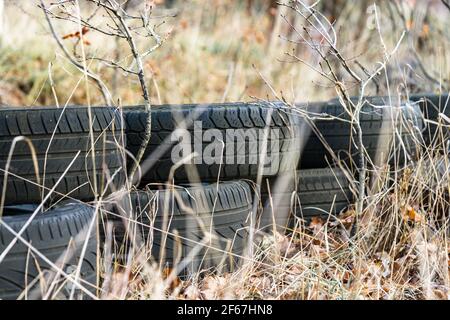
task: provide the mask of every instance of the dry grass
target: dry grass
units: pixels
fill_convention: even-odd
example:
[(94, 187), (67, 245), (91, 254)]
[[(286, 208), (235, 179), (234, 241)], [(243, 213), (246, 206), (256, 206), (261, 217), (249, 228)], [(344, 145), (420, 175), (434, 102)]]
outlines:
[[(258, 248), (252, 257), (246, 257), (239, 268), (231, 273), (196, 275), (184, 280), (170, 276), (149, 259), (145, 250), (130, 256), (127, 265), (114, 264), (102, 270), (103, 285), (100, 298), (146, 299), (151, 298), (206, 299), (230, 298), (237, 299), (446, 299), (450, 297), (448, 230), (450, 184), (447, 159), (436, 153), (437, 145), (425, 149), (418, 160), (404, 171), (388, 170), (383, 166), (371, 170), (371, 178), (378, 177), (376, 187), (366, 198), (364, 212), (358, 219), (358, 232), (351, 236), (356, 220), (355, 211), (350, 209), (333, 219), (325, 220), (317, 218), (309, 222), (299, 221), (289, 234), (258, 235)], [(312, 52), (273, 35), (270, 29), (270, 20), (264, 12), (255, 12), (250, 17), (245, 10), (229, 1), (189, 2), (183, 5), (177, 17), (167, 18), (161, 32), (169, 37), (162, 49), (156, 52), (146, 64), (153, 103), (218, 102), (276, 98), (268, 84), (273, 87), (277, 96), (283, 96), (288, 101), (308, 101), (325, 100), (336, 95), (335, 88), (324, 84), (322, 78), (307, 66), (293, 62), (284, 54), (296, 47), (301, 58), (315, 61)], [(57, 51), (54, 43), (47, 31), (41, 13), (30, 3), (6, 7), (8, 17), (6, 34), (0, 47), (0, 103), (35, 105), (55, 104), (49, 74), (53, 80), (58, 98), (65, 103), (80, 76)], [(373, 70), (383, 56), (378, 32), (366, 27), (367, 21), (363, 18), (363, 29), (348, 27), (359, 25), (364, 8), (346, 6), (335, 26), (339, 33), (339, 43), (344, 55)], [(419, 66), (412, 58), (408, 44), (403, 44), (386, 71), (380, 75), (367, 94), (389, 94), (393, 97), (416, 91), (439, 91), (440, 87), (418, 72)], [(428, 71), (444, 86), (448, 86), (449, 70), (448, 33), (442, 33), (443, 19), (432, 8), (430, 21), (421, 23), (421, 44), (415, 47)], [(114, 97), (124, 104), (137, 104), (141, 101), (138, 83), (120, 75), (113, 86), (114, 71), (98, 63), (95, 68), (112, 90)], [(114, 51), (114, 44), (93, 33), (88, 36), (90, 43), (89, 52), (108, 56)], [(398, 39), (402, 23), (387, 18), (383, 28), (386, 46), (392, 48)], [(86, 103), (85, 86), (78, 86), (69, 103)], [(74, 32), (70, 25), (60, 24), (61, 35)], [(102, 102), (99, 93), (91, 95), (93, 105)], [(278, 32), (290, 37), (283, 26)], [(403, 0), (402, 4), (408, 8), (409, 2)], [(388, 17), (388, 11), (382, 11), (382, 15)]]
[[(168, 37), (165, 45), (151, 56), (146, 65), (153, 103), (202, 103), (250, 100), (254, 98), (275, 99), (272, 93), (261, 76), (289, 101), (317, 101), (329, 99), (336, 95), (334, 87), (325, 84), (322, 78), (307, 66), (289, 61), (293, 60), (284, 54), (298, 47), (296, 54), (309, 61), (315, 62), (314, 53), (283, 38), (295, 40), (295, 36), (290, 33), (286, 22), (280, 21), (280, 29), (272, 31), (270, 16), (263, 10), (254, 9), (251, 16), (244, 9), (246, 5), (230, 1), (210, 1), (206, 2), (188, 1), (177, 7), (177, 11), (160, 9), (155, 12), (155, 16), (177, 12), (177, 16), (154, 20), (165, 24), (160, 27), (160, 35)], [(36, 2), (10, 2), (6, 7), (6, 24), (0, 52), (0, 91), (3, 103), (35, 105), (55, 104), (49, 77), (49, 63), (52, 64), (51, 72), (60, 101), (66, 101), (78, 80), (79, 73), (72, 68), (58, 51)], [(339, 32), (339, 45), (343, 54), (354, 62), (358, 61), (370, 71), (375, 68), (374, 63), (382, 58), (382, 49), (377, 32), (371, 27), (373, 17), (366, 13), (367, 7), (349, 5), (344, 7), (335, 27)], [(435, 9), (426, 25), (419, 50), (427, 70), (448, 80), (448, 53), (445, 45), (448, 41), (448, 35), (439, 33), (445, 23)], [(389, 70), (390, 90), (403, 86), (410, 89), (429, 90), (433, 88), (425, 78), (416, 72), (417, 68), (405, 41)], [(112, 92), (115, 99), (120, 99), (124, 105), (141, 103), (139, 83), (111, 69), (100, 63), (93, 63), (93, 69), (99, 73)], [(114, 56), (115, 41), (91, 31), (86, 36), (90, 44), (86, 49), (88, 54), (109, 58)], [(388, 47), (392, 47), (399, 37), (402, 25), (400, 20), (395, 21), (393, 26), (386, 9), (380, 1), (383, 20), (382, 30)], [(86, 94), (80, 85), (69, 102), (77, 104), (86, 103)], [(73, 33), (78, 26), (60, 22), (57, 26), (61, 36)], [(373, 88), (367, 94), (386, 94), (386, 78), (382, 74), (378, 80), (381, 86), (380, 92)], [(92, 95), (93, 103), (102, 103), (101, 96), (98, 92)], [(70, 48), (75, 42), (72, 38), (64, 41)]]
[(355, 210), (351, 207), (336, 217), (331, 215), (327, 218), (317, 218), (307, 221), (297, 218), (295, 225), (288, 230), (287, 234), (255, 232), (256, 250), (253, 256), (243, 256), (239, 267), (231, 273), (204, 272), (191, 275), (187, 278), (171, 277), (168, 269), (161, 270), (155, 262), (146, 255), (150, 252), (151, 241), (137, 254), (130, 254), (127, 266), (117, 261), (107, 273), (108, 283), (104, 288), (103, 298), (146, 299), (155, 298), (190, 299), (450, 299), (450, 270), (449, 227), (450, 199), (449, 160), (434, 150), (442, 149), (442, 140), (436, 139), (434, 145), (422, 150), (416, 162), (402, 169), (384, 166), (371, 169), (371, 192), (365, 199), (365, 210), (357, 219)]

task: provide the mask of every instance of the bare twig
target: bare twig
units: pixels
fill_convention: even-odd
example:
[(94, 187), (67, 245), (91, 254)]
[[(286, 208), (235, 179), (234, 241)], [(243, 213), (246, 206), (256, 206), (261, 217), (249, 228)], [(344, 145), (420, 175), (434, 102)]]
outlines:
[[(123, 65), (125, 60), (119, 61), (119, 54), (114, 55), (116, 60), (104, 57), (92, 56), (83, 59), (99, 62), (117, 71), (121, 71), (126, 75), (136, 76), (138, 78), (146, 113), (148, 114), (144, 137), (140, 148), (137, 153), (136, 158), (130, 171), (131, 182), (143, 157), (151, 135), (151, 105), (149, 88), (146, 82), (146, 75), (144, 65), (144, 59), (155, 51), (163, 44), (164, 40), (156, 31), (157, 26), (152, 25), (150, 19), (152, 8), (150, 4), (145, 4), (145, 8), (140, 10), (138, 15), (130, 13), (128, 9), (129, 5), (129, 1), (121, 2), (109, 0), (86, 0), (95, 5), (95, 9), (93, 13), (86, 18), (74, 15), (65, 5), (74, 3), (74, 0), (69, 0), (53, 4), (60, 9), (59, 13), (55, 14), (45, 7), (42, 0), (41, 1), (41, 6), (45, 14), (52, 33), (58, 44), (71, 63), (75, 65), (78, 69), (83, 70), (84, 65), (71, 55), (60, 39), (56, 34), (51, 18), (68, 21), (79, 25), (84, 28), (97, 32), (104, 36), (113, 37), (116, 41), (116, 48), (120, 39), (125, 40), (128, 45), (130, 53), (126, 56), (133, 60), (130, 66)], [(110, 105), (112, 98), (108, 91), (99, 78), (90, 71), (87, 71), (88, 76), (96, 82)], [(141, 52), (138, 47), (138, 38), (153, 39), (154, 43), (145, 50)], [(103, 25), (93, 24), (93, 19), (100, 11), (106, 19)], [(117, 88), (116, 72), (113, 79), (113, 87)]]
[[(427, 80), (442, 88), (444, 84), (441, 81), (438, 76), (433, 75), (429, 68), (425, 66), (422, 58), (417, 51), (414, 42), (414, 35), (408, 27), (407, 19), (398, 2), (396, 1), (390, 1), (395, 10), (403, 25), (404, 32), (407, 36), (409, 47), (414, 57), (415, 63), (416, 61), (418, 68), (419, 66), (420, 71)], [(443, 3), (448, 5), (448, 2), (446, 0), (442, 0)], [(443, 88), (448, 91), (447, 87)]]
[[(49, 16), (48, 10), (44, 4), (43, 0), (40, 0), (40, 6), (43, 11), (53, 37), (64, 54), (69, 61), (79, 70), (84, 72), (85, 70), (82, 64), (75, 60), (75, 59), (69, 52), (59, 37), (56, 32), (53, 24)], [(106, 104), (109, 105), (113, 105), (110, 94), (106, 86), (97, 75), (90, 70), (86, 69), (86, 73), (88, 77), (94, 81), (101, 93)]]
[[(292, 0), (287, 3), (279, 3), (282, 5), (289, 7), (304, 19), (305, 23), (301, 31), (291, 24), (288, 19), (284, 19), (297, 34), (301, 41), (313, 50), (319, 57), (318, 67), (292, 53), (289, 56), (308, 66), (334, 85), (338, 94), (340, 103), (350, 118), (353, 128), (356, 133), (353, 141), (358, 153), (358, 193), (356, 209), (358, 215), (362, 214), (365, 195), (366, 177), (367, 173), (366, 152), (363, 140), (363, 132), (360, 123), (360, 117), (362, 109), (366, 102), (364, 98), (366, 88), (386, 67), (387, 63), (391, 57), (397, 50), (399, 45), (403, 38), (404, 34), (401, 37), (393, 51), (389, 53), (379, 31), (381, 44), (384, 49), (383, 61), (378, 63), (378, 67), (372, 72), (359, 64), (359, 65), (365, 76), (360, 76), (350, 65), (337, 46), (337, 34), (332, 23), (323, 15), (315, 9), (315, 4), (310, 6), (300, 0)], [(359, 89), (359, 93), (357, 101), (351, 101), (348, 85), (338, 77), (338, 73), (331, 60), (332, 56), (338, 61), (338, 65), (350, 76)], [(312, 31), (320, 35), (320, 41), (315, 40)], [(379, 24), (377, 20), (378, 31), (379, 29)]]
[[(129, 28), (120, 10), (112, 10), (112, 13), (115, 15), (123, 29), (122, 30), (131, 49), (132, 54), (137, 66), (137, 74), (140, 84), (144, 100), (145, 110), (147, 114), (147, 118), (146, 127), (143, 140), (139, 150), (136, 156), (136, 161), (131, 169), (130, 176), (133, 177), (137, 170), (139, 164), (142, 159), (145, 152), (147, 146), (150, 140), (151, 132), (151, 106), (149, 92), (145, 79), (145, 73), (142, 60), (143, 55), (141, 55), (138, 51), (135, 40), (131, 33)], [(149, 50), (152, 52), (161, 45), (158, 37), (157, 46), (156, 46)], [(146, 21), (143, 14), (142, 19), (145, 25)], [(154, 35), (152, 28), (152, 34)]]

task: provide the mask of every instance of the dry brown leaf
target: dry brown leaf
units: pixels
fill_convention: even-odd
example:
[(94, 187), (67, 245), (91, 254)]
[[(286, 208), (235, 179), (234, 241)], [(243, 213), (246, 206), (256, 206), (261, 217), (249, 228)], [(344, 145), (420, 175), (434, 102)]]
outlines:
[(446, 290), (443, 288), (434, 288), (433, 291), (433, 293), (436, 299), (443, 300), (448, 300), (449, 298), (448, 294), (448, 290)]
[[(71, 38), (76, 38), (80, 39), (81, 38), (80, 33), (80, 31), (75, 31), (77, 32), (67, 34), (62, 37), (63, 40)], [(84, 35), (89, 32), (89, 28), (88, 28), (85, 26), (83, 26), (81, 31), (81, 35)]]
[(277, 245), (277, 249), (281, 256), (286, 257), (288, 258), (293, 256), (298, 251), (296, 247), (291, 238), (287, 236), (278, 234), (276, 235)]
[(409, 221), (417, 223), (423, 222), (424, 220), (424, 218), (422, 214), (417, 211), (412, 207), (408, 205), (406, 207), (402, 216), (405, 221)]
[[(172, 289), (172, 290), (181, 285), (181, 281), (179, 277), (175, 277), (173, 281), (171, 281), (170, 285), (170, 289)], [(167, 267), (165, 267), (162, 272), (162, 276), (164, 280), (168, 278), (171, 274), (173, 270), (174, 269)]]
[(196, 286), (191, 284), (183, 291), (183, 297), (186, 299), (193, 300), (197, 300), (201, 298), (201, 293), (200, 289)]
[(324, 224), (324, 222), (322, 218), (318, 217), (313, 217), (310, 222), (309, 227), (313, 233), (315, 235), (319, 235), (317, 234), (324, 232), (322, 231)]
[(233, 299), (234, 296), (230, 289), (229, 282), (227, 278), (222, 276), (209, 276), (204, 279), (202, 288), (201, 292), (205, 299), (209, 300), (212, 299)]

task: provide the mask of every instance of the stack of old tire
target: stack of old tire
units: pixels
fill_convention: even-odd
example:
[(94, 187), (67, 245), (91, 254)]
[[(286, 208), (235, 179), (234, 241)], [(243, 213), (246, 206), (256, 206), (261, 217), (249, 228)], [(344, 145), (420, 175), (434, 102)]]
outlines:
[[(334, 218), (351, 204), (357, 191), (360, 160), (357, 143), (357, 132), (348, 111), (338, 99), (325, 102), (295, 105), (301, 113), (301, 119), (309, 125), (302, 129), (303, 135), (301, 155), (295, 175), (291, 177), (278, 177), (268, 179), (267, 186), (273, 190), (270, 195), (263, 185), (263, 199), (266, 199), (264, 215), (259, 227), (267, 226), (272, 227), (275, 222), (282, 230), (291, 228), (305, 222), (309, 222), (311, 217)], [(418, 106), (414, 104), (395, 102), (387, 97), (366, 97), (362, 103), (359, 122), (362, 130), (362, 143), (365, 147), (364, 156), (369, 180), (371, 169), (388, 163), (392, 170), (397, 170), (414, 161), (418, 154), (423, 127), (422, 115)], [(356, 106), (357, 98), (350, 98)]]
[[(253, 232), (288, 231), (295, 223), (307, 221), (313, 216), (335, 216), (353, 202), (355, 162), (356, 148), (351, 137), (355, 132), (349, 115), (337, 99), (329, 102), (292, 106), (279, 102), (176, 105), (153, 106), (151, 113), (152, 133), (141, 163), (139, 190), (126, 194), (122, 202), (111, 206), (115, 217), (111, 236), (116, 252), (125, 252), (131, 245), (139, 247), (151, 242), (151, 254), (161, 266), (177, 267), (177, 272), (193, 272), (212, 267), (224, 267), (229, 269), (244, 252)], [(422, 127), (421, 116), (417, 107), (406, 104), (395, 104), (387, 98), (366, 98), (361, 111), (360, 122), (369, 165), (375, 166), (384, 162), (397, 166), (405, 165), (416, 158), (418, 145), (416, 136), (421, 134)], [(127, 131), (128, 166), (131, 167), (146, 135), (145, 130), (149, 117), (143, 107), (123, 108)]]
[[(113, 141), (120, 139), (122, 120), (113, 108), (93, 107), (40, 107), (14, 108), (1, 106), (0, 111), (0, 178), (2, 189), (0, 207), (0, 299), (75, 298), (81, 296), (94, 296), (97, 276), (97, 256), (96, 207), (87, 202), (95, 200), (105, 184), (105, 168), (113, 172), (123, 167), (121, 149)], [(121, 185), (124, 175), (118, 175), (110, 185)]]
[[(292, 227), (292, 222), (306, 221), (316, 215), (335, 216), (353, 202), (356, 148), (351, 139), (355, 132), (348, 115), (337, 99), (325, 103), (299, 105), (294, 108), (284, 104), (268, 102), (153, 106), (150, 115), (140, 106), (119, 108), (101, 107), (29, 108), (0, 107), (0, 175), (2, 186), (0, 209), (0, 298), (44, 298), (94, 296), (96, 286), (98, 253), (107, 255), (112, 252), (126, 264), (134, 254), (149, 254), (145, 258), (181, 272), (196, 271), (210, 267), (230, 269), (243, 253), (255, 230), (263, 232)], [(414, 160), (418, 146), (416, 134), (422, 130), (421, 115), (412, 103), (392, 108), (392, 100), (368, 97), (361, 113), (362, 138), (371, 165), (377, 165), (379, 149), (391, 150), (398, 142), (402, 147), (387, 153), (389, 162), (402, 165)], [(151, 137), (135, 175), (129, 175), (146, 135), (146, 127), (150, 117), (151, 123)]]
[[(150, 250), (139, 250), (143, 246), (151, 250), (152, 257), (163, 267), (176, 268), (178, 273), (185, 274), (210, 268), (209, 267), (231, 269), (246, 248), (250, 227), (255, 227), (259, 209), (254, 199), (259, 197), (255, 193), (257, 177), (275, 177), (280, 174), (295, 172), (301, 149), (298, 117), (294, 117), (284, 106), (274, 103), (231, 103), (227, 104), (189, 105), (175, 105), (153, 106), (151, 113), (151, 135), (136, 177), (138, 190), (125, 194), (121, 199), (110, 204), (108, 221), (112, 223), (112, 235), (113, 252), (127, 253), (135, 247), (142, 253)], [(127, 131), (128, 167), (132, 168), (145, 136), (145, 130), (149, 116), (142, 107), (124, 107), (124, 115)], [(263, 166), (262, 158), (270, 159)], [(108, 232), (104, 240), (108, 242)]]

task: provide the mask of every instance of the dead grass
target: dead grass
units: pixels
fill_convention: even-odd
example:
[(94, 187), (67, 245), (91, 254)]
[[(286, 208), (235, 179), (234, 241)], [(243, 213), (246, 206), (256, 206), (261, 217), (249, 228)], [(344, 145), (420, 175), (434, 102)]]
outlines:
[[(157, 5), (155, 16), (177, 13), (176, 17), (156, 19), (154, 23), (163, 23), (159, 32), (167, 38), (166, 44), (147, 61), (146, 68), (153, 103), (200, 103), (251, 100), (255, 97), (271, 100), (275, 98), (261, 76), (281, 95), (288, 101), (323, 101), (335, 96), (335, 88), (325, 84), (320, 76), (304, 65), (293, 62), (285, 53), (297, 48), (296, 54), (307, 60), (314, 61), (313, 52), (301, 48), (290, 41), (296, 37), (289, 33), (287, 22), (281, 21), (279, 30), (271, 31), (271, 20), (264, 10), (253, 10), (252, 16), (238, 3), (224, 0), (201, 3), (194, 1), (185, 2), (174, 10), (166, 11)], [(74, 70), (56, 48), (40, 11), (33, 2), (7, 2), (5, 29), (0, 50), (0, 73), (2, 77), (0, 90), (11, 92), (2, 96), (3, 103), (17, 105), (44, 105), (55, 104), (49, 77), (49, 63), (51, 63), (52, 78), (61, 101), (67, 100), (78, 79), (79, 72)], [(383, 57), (376, 30), (370, 27), (372, 18), (365, 7), (345, 6), (341, 19), (336, 22), (335, 27), (339, 32), (339, 47), (352, 63), (357, 61), (368, 68)], [(440, 17), (427, 22), (423, 28), (426, 32), (421, 40), (420, 53), (427, 68), (445, 81), (448, 77), (448, 53), (445, 45), (449, 37), (440, 33), (443, 22)], [(412, 61), (408, 46), (404, 42), (395, 62), (391, 64), (389, 72), (391, 90), (399, 86), (405, 86), (412, 90), (428, 90), (433, 89), (425, 79), (417, 73), (417, 65)], [(116, 102), (119, 98), (124, 105), (141, 103), (139, 83), (99, 63), (91, 63), (113, 93)], [(86, 46), (87, 54), (110, 58), (114, 56), (115, 42), (95, 32), (89, 32), (86, 36), (90, 44)], [(401, 29), (401, 21), (396, 21), (394, 30), (386, 9), (383, 6), (383, 31), (387, 45), (391, 47), (398, 39)], [(86, 94), (82, 86), (75, 91), (70, 103), (86, 105)], [(61, 37), (77, 30), (77, 26), (66, 23), (56, 23)], [(373, 87), (367, 94), (386, 94), (386, 77), (382, 75), (377, 79), (381, 87), (378, 91)], [(97, 92), (92, 95), (93, 104), (102, 103), (101, 95)], [(70, 47), (76, 42), (70, 38), (63, 41)], [(361, 26), (359, 31), (347, 25)]]
[[(232, 273), (213, 273), (193, 274), (188, 279), (168, 278), (168, 270), (161, 271), (140, 254), (132, 257), (129, 267), (117, 267), (108, 277), (109, 281), (103, 297), (112, 298), (140, 299), (159, 298), (192, 299), (443, 299), (449, 299), (450, 277), (448, 228), (450, 207), (449, 199), (448, 168), (443, 171), (430, 173), (430, 168), (438, 168), (444, 159), (438, 155), (421, 160), (402, 174), (399, 180), (366, 199), (368, 204), (359, 222), (358, 234), (350, 235), (356, 221), (355, 211), (350, 208), (335, 218), (314, 218), (309, 222), (298, 220), (296, 226), (286, 234), (260, 234), (256, 252), (250, 259), (244, 257), (240, 267)], [(116, 291), (120, 288), (121, 294)]]

